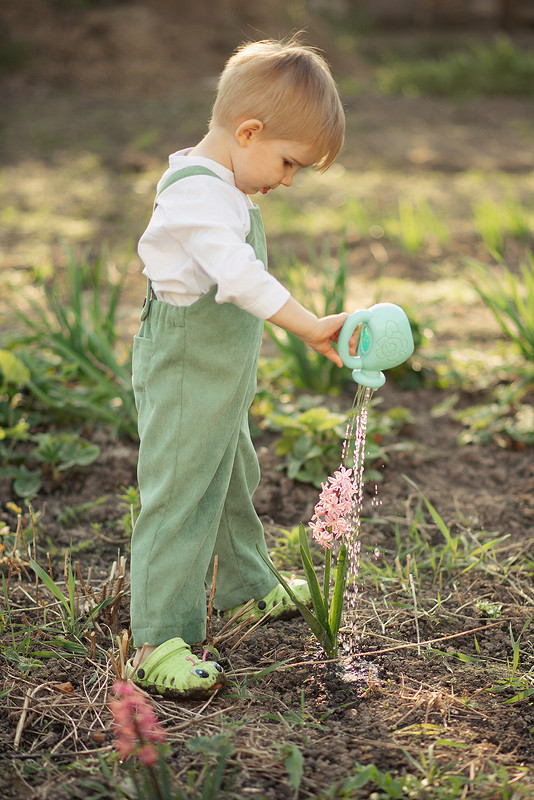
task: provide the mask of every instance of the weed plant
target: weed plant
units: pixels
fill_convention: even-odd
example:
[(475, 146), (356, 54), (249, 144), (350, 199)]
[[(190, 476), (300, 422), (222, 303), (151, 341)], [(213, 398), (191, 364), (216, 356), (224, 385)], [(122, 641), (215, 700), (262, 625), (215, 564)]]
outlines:
[(122, 528), (127, 537), (131, 538), (137, 517), (139, 516), (141, 504), (140, 499), (139, 486), (121, 486), (121, 493), (118, 497), (120, 506), (126, 510), (122, 517)]
[(458, 97), (477, 95), (515, 95), (532, 97), (534, 90), (534, 53), (518, 48), (506, 35), (498, 35), (491, 43), (475, 42), (463, 50), (451, 52), (438, 58), (424, 58), (394, 57), (376, 70), (376, 81), (381, 92), (411, 96), (425, 94)]
[[(319, 488), (327, 475), (331, 474), (339, 465), (343, 440), (346, 434), (347, 416), (324, 406), (316, 405), (316, 397), (303, 397), (295, 403), (286, 403), (266, 416), (264, 423), (267, 428), (281, 434), (275, 445), (277, 454), (283, 458), (283, 466), (289, 478), (305, 483), (309, 483)], [(408, 442), (393, 441), (403, 426), (411, 420), (406, 408), (396, 407), (382, 413), (377, 408), (380, 404), (380, 398), (373, 398), (368, 412), (365, 480), (379, 482), (382, 476), (376, 465), (388, 463), (390, 451), (409, 448)]]
[(431, 206), (425, 199), (417, 200), (407, 197), (400, 197), (398, 201), (398, 216), (386, 217), (382, 220), (382, 227), (387, 235), (398, 241), (403, 251), (411, 255), (416, 254), (422, 250), (424, 246), (435, 241), (443, 245), (449, 240), (448, 225), (438, 218)]
[(493, 442), (504, 448), (515, 449), (520, 449), (534, 444), (534, 407), (529, 403), (521, 402), (521, 398), (529, 384), (518, 387), (519, 380), (513, 383), (498, 385), (493, 388), (488, 401), (461, 409), (456, 410), (453, 414), (453, 418), (463, 424), (464, 428), (459, 437), (459, 443), (465, 445), (474, 443), (483, 444)]
[(282, 412), (271, 414), (265, 421), (268, 428), (281, 434), (275, 445), (276, 453), (283, 458), (284, 467), (288, 477), (304, 483), (309, 483), (319, 488), (325, 478), (339, 462), (342, 441), (345, 433), (346, 419), (344, 415), (333, 411), (323, 406), (315, 407), (300, 411), (294, 407)]
[[(102, 635), (102, 625), (112, 632), (117, 630), (119, 605), (127, 586), (125, 576), (125, 561), (122, 557), (113, 566), (109, 577), (97, 592), (83, 579), (78, 563), (73, 560), (72, 548), (64, 553), (62, 568), (62, 580), (54, 577), (50, 552), (48, 553), (46, 569), (37, 562), (43, 545), (36, 540), (35, 523), (33, 521), (33, 539), (24, 534), (20, 517), (16, 535), (11, 537), (2, 531), (0, 549), (3, 586), (4, 612), (0, 617), (0, 635), (9, 629), (9, 644), (10, 660), (18, 663), (21, 669), (39, 669), (50, 659), (73, 656), (95, 655), (95, 634)], [(35, 608), (27, 603), (21, 618), (13, 609), (10, 591), (23, 570), (29, 579), (29, 569), (35, 574), (34, 598)], [(1, 647), (0, 657), (6, 653)]]
[[(0, 428), (0, 432), (4, 434), (4, 440), (0, 439), (0, 478), (10, 478), (13, 482), (13, 491), (18, 497), (31, 499), (36, 495), (41, 487), (45, 474), (49, 474), (54, 482), (59, 483), (62, 474), (74, 466), (88, 466), (95, 462), (101, 452), (99, 447), (75, 433), (69, 432), (39, 432), (32, 435), (24, 428), (24, 436), (16, 435), (21, 426), (14, 428)], [(19, 453), (13, 446), (19, 440), (33, 443)], [(29, 468), (25, 462), (35, 460), (41, 464), (40, 468)], [(7, 441), (7, 447), (3, 445)]]
[(51, 279), (36, 277), (43, 294), (44, 306), (33, 305), (31, 314), (19, 310), (19, 315), (29, 333), (16, 346), (15, 353), (26, 369), (22, 388), (33, 396), (41, 408), (54, 415), (64, 425), (80, 419), (91, 425), (100, 422), (132, 437), (136, 436), (136, 415), (131, 384), (130, 352), (120, 346), (118, 331), (118, 305), (125, 273), (115, 283), (111, 278), (104, 253), (94, 259), (78, 259), (69, 252), (64, 274), (55, 269)]
[[(115, 599), (114, 597), (107, 598), (94, 606), (89, 614), (81, 613), (79, 599), (76, 588), (76, 580), (70, 557), (65, 558), (64, 589), (31, 557), (29, 563), (37, 577), (58, 601), (61, 640), (52, 636), (53, 641), (68, 650), (79, 652), (84, 652), (85, 648), (81, 643), (84, 632), (91, 629), (95, 620)], [(41, 626), (42, 631), (50, 629), (50, 623)], [(55, 619), (52, 623), (52, 633), (54, 633), (56, 624)], [(50, 614), (54, 620), (55, 614)], [(79, 644), (81, 649), (76, 648)]]
[(0, 350), (0, 469), (5, 469), (6, 465), (16, 461), (16, 449), (19, 444), (28, 440), (30, 433), (30, 424), (26, 413), (21, 409), (22, 399), (21, 389), (29, 380), (30, 376), (29, 372), (22, 362), (11, 352), (7, 350)]
[(534, 411), (528, 398), (534, 383), (534, 257), (528, 250), (517, 272), (512, 272), (494, 251), (498, 264), (491, 267), (479, 261), (467, 259), (469, 281), (500, 327), (504, 335), (501, 354), (484, 354), (483, 361), (476, 352), (466, 361), (459, 360), (459, 354), (452, 354), (446, 367), (442, 367), (441, 385), (453, 383), (469, 393), (479, 390), (484, 392), (484, 401), (458, 409), (453, 409), (459, 396), (451, 393), (443, 409), (464, 426), (458, 440), (461, 445), (495, 443), (502, 447), (516, 449), (531, 446), (534, 442)]
[(475, 227), (488, 250), (500, 257), (504, 255), (507, 242), (509, 238), (521, 241), (526, 241), (530, 238), (531, 228), (529, 218), (522, 204), (515, 198), (504, 199), (497, 203), (493, 200), (483, 198), (473, 203), (473, 208)]
[[(347, 252), (346, 243), (341, 243), (334, 258), (324, 247), (319, 264), (315, 263), (310, 268), (293, 259), (286, 268), (285, 282), (294, 297), (319, 317), (342, 312), (346, 309), (347, 299)], [(348, 374), (323, 356), (313, 351), (296, 335), (268, 325), (265, 330), (276, 346), (284, 362), (284, 366), (296, 388), (323, 394), (337, 394), (347, 382)], [(321, 275), (319, 286), (314, 290), (317, 275)]]
[(406, 592), (409, 588), (411, 575), (417, 587), (421, 588), (424, 581), (441, 590), (445, 581), (451, 576), (479, 570), (494, 574), (507, 571), (504, 562), (499, 561), (498, 552), (506, 541), (507, 536), (493, 536), (489, 531), (481, 531), (476, 535), (467, 527), (459, 527), (455, 532), (444, 520), (437, 509), (410, 479), (405, 478), (414, 491), (414, 495), (408, 502), (406, 518), (396, 518), (392, 520), (366, 520), (364, 524), (379, 525), (393, 523), (396, 547), (390, 558), (363, 558), (360, 573), (368, 576), (385, 592), (392, 584), (399, 583)]
[[(0, 477), (12, 478), (15, 495), (31, 498), (40, 490), (43, 474), (48, 472), (54, 481), (73, 466), (88, 466), (98, 458), (99, 448), (69, 428), (83, 420), (89, 429), (96, 424), (104, 424), (113, 430), (135, 436), (136, 416), (131, 385), (129, 352), (121, 352), (117, 325), (118, 307), (123, 277), (113, 283), (104, 255), (93, 261), (77, 260), (70, 253), (64, 275), (55, 272), (50, 280), (38, 276), (38, 284), (43, 291), (44, 306), (33, 306), (31, 314), (18, 311), (27, 331), (22, 339), (9, 343), (9, 349), (0, 349)], [(40, 468), (28, 467), (30, 461), (38, 461)], [(31, 432), (45, 425), (46, 432)], [(54, 424), (61, 427), (60, 431), (52, 430)]]
[(518, 276), (503, 264), (499, 264), (499, 275), (482, 263), (472, 259), (466, 260), (471, 270), (470, 280), (475, 290), (492, 314), (506, 336), (518, 350), (528, 364), (534, 363), (534, 255), (527, 251), (524, 262), (520, 264)]

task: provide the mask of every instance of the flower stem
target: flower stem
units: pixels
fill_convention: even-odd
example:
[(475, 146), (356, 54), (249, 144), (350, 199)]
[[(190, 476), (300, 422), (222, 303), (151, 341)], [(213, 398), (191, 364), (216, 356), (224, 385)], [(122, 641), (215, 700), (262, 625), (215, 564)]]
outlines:
[(328, 608), (329, 602), (330, 584), (331, 562), (331, 549), (327, 548), (325, 554), (325, 565), (323, 587), (323, 594), (325, 603), (325, 607)]
[(344, 594), (348, 564), (347, 553), (347, 545), (341, 545), (337, 560), (336, 574), (332, 602), (329, 615), (329, 622), (336, 649), (337, 656), (338, 637), (338, 633), (341, 621), (343, 606)]
[(165, 799), (162, 793), (158, 778), (155, 770), (152, 765), (146, 765), (145, 769), (151, 782), (154, 792), (154, 796), (156, 800), (165, 800)]

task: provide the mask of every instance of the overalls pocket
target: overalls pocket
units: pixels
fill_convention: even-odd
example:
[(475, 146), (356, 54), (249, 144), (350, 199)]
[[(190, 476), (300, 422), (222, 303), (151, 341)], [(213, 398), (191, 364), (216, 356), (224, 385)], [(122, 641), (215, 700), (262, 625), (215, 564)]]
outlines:
[(152, 359), (154, 347), (154, 341), (136, 334), (133, 341), (132, 362), (132, 383), (137, 411), (140, 412), (140, 406), (143, 401)]

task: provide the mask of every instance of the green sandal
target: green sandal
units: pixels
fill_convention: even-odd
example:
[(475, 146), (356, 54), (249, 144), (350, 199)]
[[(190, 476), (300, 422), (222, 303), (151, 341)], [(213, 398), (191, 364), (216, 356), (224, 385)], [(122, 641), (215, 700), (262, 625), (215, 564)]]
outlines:
[(222, 667), (215, 661), (202, 661), (192, 655), (190, 646), (182, 639), (178, 637), (169, 640), (157, 647), (145, 660), (140, 667), (135, 670), (131, 659), (126, 665), (126, 673), (135, 683), (146, 691), (166, 696), (187, 698), (204, 697), (223, 687), (227, 681)]
[[(254, 620), (260, 620), (265, 617), (272, 620), (294, 617), (298, 615), (299, 611), (281, 584), (279, 582), (269, 594), (249, 606), (244, 613), (244, 617), (252, 616)], [(284, 575), (297, 599), (305, 605), (311, 605), (311, 596), (307, 581)], [(238, 613), (243, 606), (241, 605), (221, 612), (223, 618), (230, 619)]]

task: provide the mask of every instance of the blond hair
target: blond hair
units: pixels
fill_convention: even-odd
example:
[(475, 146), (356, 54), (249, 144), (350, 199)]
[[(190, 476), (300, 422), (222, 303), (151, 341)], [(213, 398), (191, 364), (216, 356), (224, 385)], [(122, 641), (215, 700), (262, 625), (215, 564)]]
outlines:
[(314, 146), (318, 155), (314, 168), (323, 171), (333, 163), (342, 147), (345, 127), (345, 115), (336, 85), (326, 61), (315, 49), (300, 44), (296, 38), (285, 41), (268, 40), (248, 43), (238, 48), (227, 62), (220, 76), (209, 128), (217, 125), (229, 129), (241, 121), (254, 118), (264, 122), (264, 137), (300, 141)]

